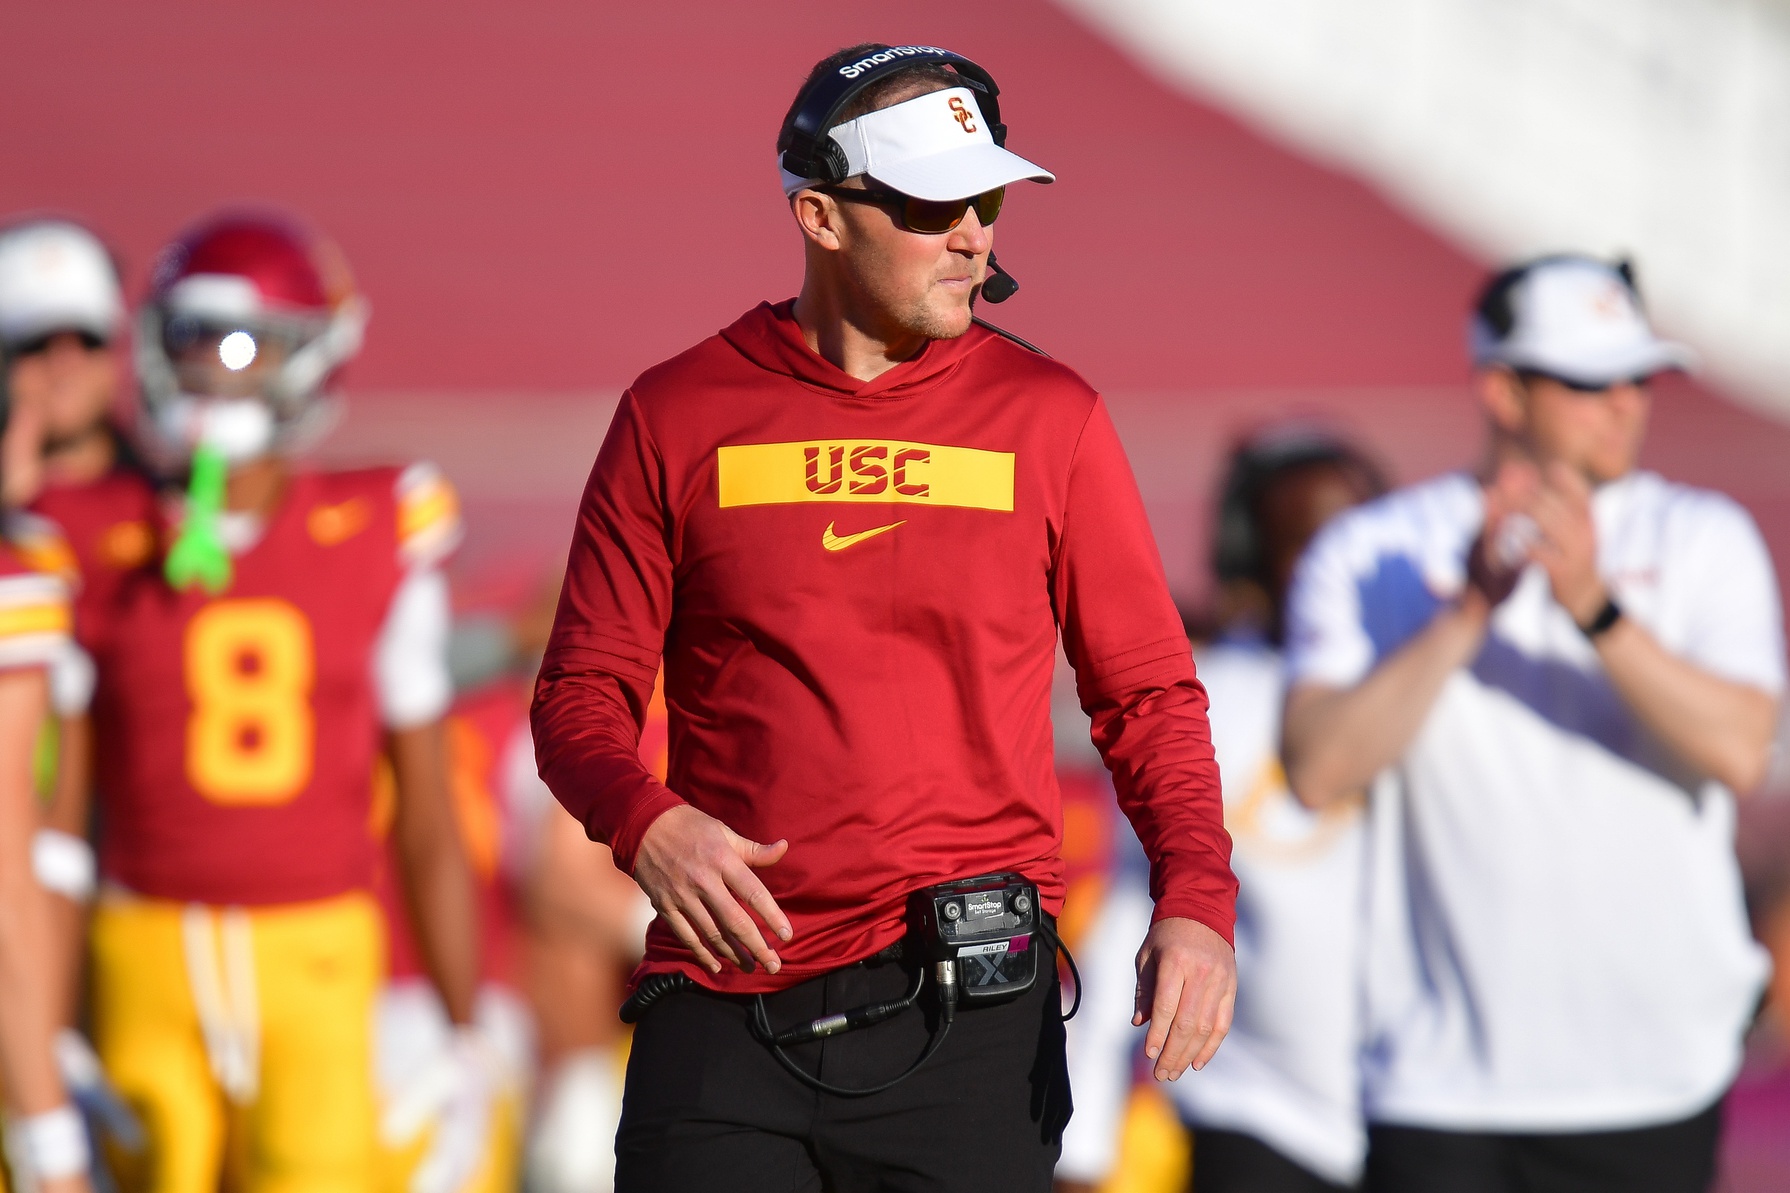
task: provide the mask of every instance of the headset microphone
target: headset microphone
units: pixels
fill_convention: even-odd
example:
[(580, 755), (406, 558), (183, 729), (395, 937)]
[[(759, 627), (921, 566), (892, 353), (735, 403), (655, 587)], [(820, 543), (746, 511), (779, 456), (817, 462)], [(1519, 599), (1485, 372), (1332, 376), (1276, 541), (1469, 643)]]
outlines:
[(1019, 290), (1019, 284), (1012, 274), (998, 264), (995, 255), (991, 253), (988, 260), (985, 278), (980, 290), (980, 298), (991, 304), (998, 304), (1012, 297)]

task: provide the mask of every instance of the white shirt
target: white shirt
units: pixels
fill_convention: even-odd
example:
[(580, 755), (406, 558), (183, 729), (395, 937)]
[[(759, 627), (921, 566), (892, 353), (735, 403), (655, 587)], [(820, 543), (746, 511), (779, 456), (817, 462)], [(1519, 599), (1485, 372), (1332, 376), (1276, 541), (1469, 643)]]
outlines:
[[(1478, 658), (1448, 679), (1412, 745), (1374, 790), (1365, 1100), (1369, 1120), (1449, 1129), (1586, 1131), (1642, 1126), (1690, 1116), (1713, 1102), (1732, 1079), (1768, 962), (1749, 934), (1733, 848), (1733, 797), (1716, 783), (1692, 781), (1645, 732), (1609, 684), (1594, 648), (1552, 599), (1544, 572), (1532, 566), (1494, 616)], [(1594, 494), (1599, 572), (1626, 613), (1675, 655), (1724, 678), (1779, 693), (1785, 681), (1781, 614), (1770, 561), (1752, 520), (1729, 499), (1637, 472)], [(1477, 483), (1458, 473), (1417, 485), (1342, 515), (1319, 535), (1301, 564), (1289, 602), (1290, 681), (1350, 687), (1413, 635), (1462, 587), (1465, 556), (1484, 519)]]
[[(1283, 684), (1279, 654), (1263, 645), (1237, 642), (1199, 652), (1198, 672), (1209, 693), (1212, 735), (1223, 784), (1226, 826), (1233, 838), (1232, 866), (1240, 882), (1235, 937), (1239, 988), (1232, 1030), (1207, 1068), (1162, 1087), (1189, 1123), (1250, 1134), (1330, 1182), (1352, 1185), (1361, 1173), (1366, 1144), (1360, 1104), (1358, 1055), (1361, 1031), (1359, 972), (1365, 834), (1361, 807), (1351, 802), (1317, 815), (1299, 805), (1287, 788), (1277, 755)], [(1146, 876), (1135, 868), (1120, 874), (1090, 933), (1082, 970), (1088, 986), (1085, 1011), (1070, 1026), (1070, 1076), (1078, 1107), (1064, 1140), (1063, 1175), (1098, 1180), (1112, 1166), (1132, 1055), (1142, 1031), (1129, 1028), (1135, 972), (1131, 961), (1151, 919)]]

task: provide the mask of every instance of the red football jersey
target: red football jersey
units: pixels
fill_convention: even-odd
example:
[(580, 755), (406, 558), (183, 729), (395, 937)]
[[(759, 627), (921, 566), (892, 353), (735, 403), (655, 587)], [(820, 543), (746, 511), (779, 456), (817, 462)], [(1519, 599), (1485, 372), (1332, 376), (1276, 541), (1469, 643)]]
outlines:
[(67, 585), (58, 568), (43, 566), (47, 561), (35, 542), (21, 542), (12, 536), (14, 528), (9, 526), (0, 542), (0, 671), (46, 667), (52, 664), (68, 642), (71, 619)]
[(78, 639), (91, 651), (94, 647), (92, 636), (104, 621), (103, 612), (115, 600), (122, 579), (157, 556), (158, 513), (156, 492), (145, 474), (131, 468), (118, 468), (90, 485), (49, 487), (38, 499), (32, 509), (58, 526), (73, 557), (70, 566), (79, 580), (74, 599), (75, 626)]
[[(398, 496), (396, 468), (334, 473), (298, 473), (257, 543), (235, 558), (233, 584), (220, 596), (170, 590), (159, 572), (159, 554), (118, 578), (102, 604), (85, 601), (82, 634), (99, 667), (94, 714), (102, 819), (101, 866), (105, 876), (149, 897), (253, 905), (318, 899), (371, 885), (376, 847), (371, 821), (371, 780), (382, 732), (373, 674), (373, 651), (418, 537), (440, 539), (443, 521), (458, 522), (451, 491), (439, 479)], [(77, 558), (97, 557), (97, 543), (76, 544)], [(103, 517), (88, 517), (88, 528), (118, 524)]]

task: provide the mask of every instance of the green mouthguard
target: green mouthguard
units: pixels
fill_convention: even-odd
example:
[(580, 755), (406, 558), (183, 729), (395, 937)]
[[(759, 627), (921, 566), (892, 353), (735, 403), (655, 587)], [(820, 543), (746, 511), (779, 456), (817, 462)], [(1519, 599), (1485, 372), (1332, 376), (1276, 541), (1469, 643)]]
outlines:
[(219, 526), (228, 468), (225, 458), (217, 448), (202, 443), (194, 452), (184, 520), (179, 535), (165, 561), (165, 577), (173, 588), (184, 591), (198, 584), (214, 597), (228, 588), (233, 579), (233, 567), (230, 555), (221, 538)]

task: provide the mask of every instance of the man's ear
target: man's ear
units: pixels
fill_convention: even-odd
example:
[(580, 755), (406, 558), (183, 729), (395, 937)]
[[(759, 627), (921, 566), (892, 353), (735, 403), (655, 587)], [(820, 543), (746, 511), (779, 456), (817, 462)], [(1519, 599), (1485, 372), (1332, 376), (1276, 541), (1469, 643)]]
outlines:
[(842, 246), (837, 225), (839, 211), (838, 206), (831, 198), (811, 189), (805, 189), (795, 192), (790, 201), (792, 211), (806, 238), (821, 248), (836, 251)]
[(1521, 380), (1512, 369), (1501, 366), (1495, 366), (1479, 370), (1475, 376), (1475, 390), (1482, 405), (1495, 426), (1509, 434), (1520, 434), (1527, 425), (1529, 396)]

